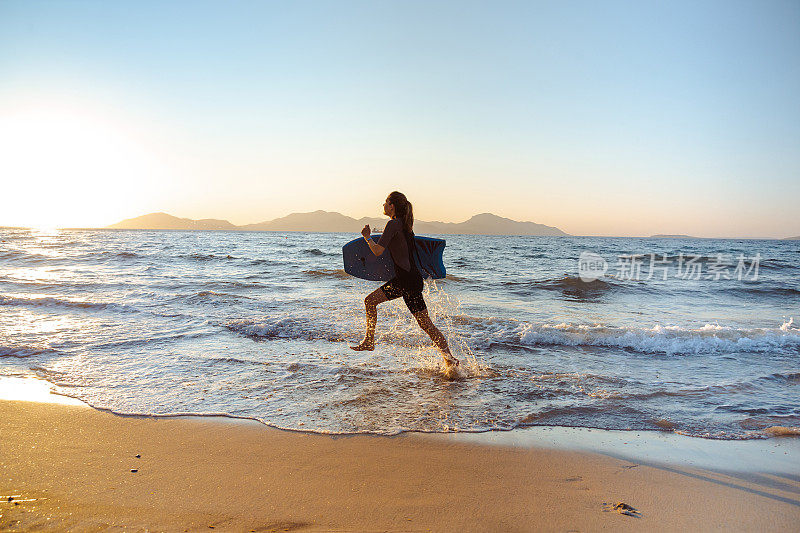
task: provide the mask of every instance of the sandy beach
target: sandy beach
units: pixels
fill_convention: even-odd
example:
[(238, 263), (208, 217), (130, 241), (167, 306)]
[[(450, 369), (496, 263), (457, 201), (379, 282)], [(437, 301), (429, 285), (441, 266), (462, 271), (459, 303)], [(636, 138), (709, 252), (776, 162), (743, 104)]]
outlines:
[[(488, 531), (701, 530), (791, 530), (800, 521), (800, 476), (773, 472), (722, 472), (681, 465), (627, 460), (607, 454), (495, 443), (490, 444), (437, 435), (407, 434), (397, 437), (319, 435), (277, 430), (260, 424), (215, 418), (168, 418), (119, 416), (85, 406), (2, 399), (0, 409), (0, 529), (13, 531), (108, 530), (207, 531)], [(612, 508), (621, 501), (636, 510), (627, 515)]]

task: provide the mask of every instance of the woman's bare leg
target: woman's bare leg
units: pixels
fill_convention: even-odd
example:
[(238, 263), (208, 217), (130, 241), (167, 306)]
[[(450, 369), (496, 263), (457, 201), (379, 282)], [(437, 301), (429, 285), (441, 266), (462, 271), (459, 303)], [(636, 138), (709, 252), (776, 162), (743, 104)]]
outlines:
[(448, 344), (446, 339), (439, 329), (433, 324), (428, 314), (427, 309), (426, 309), (413, 314), (422, 329), (428, 334), (436, 346), (443, 352), (443, 356), (447, 365), (458, 365), (459, 361), (454, 357), (452, 355), (449, 349)]
[(366, 330), (365, 337), (359, 345), (355, 346), (351, 346), (351, 349), (358, 351), (369, 351), (374, 350), (374, 339), (377, 320), (377, 305), (388, 300), (382, 289), (378, 288), (365, 298), (366, 318)]

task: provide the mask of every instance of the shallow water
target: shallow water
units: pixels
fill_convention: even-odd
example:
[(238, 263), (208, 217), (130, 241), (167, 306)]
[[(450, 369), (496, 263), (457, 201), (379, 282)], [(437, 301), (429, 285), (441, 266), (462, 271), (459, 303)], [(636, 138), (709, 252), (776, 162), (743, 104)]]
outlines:
[[(585, 426), (612, 429), (654, 429), (715, 438), (758, 438), (800, 426), (800, 333), (792, 317), (800, 317), (800, 243), (794, 241), (637, 239), (633, 238), (446, 236), (445, 262), (449, 278), (426, 283), (425, 295), (430, 314), (466, 367), (463, 378), (450, 382), (441, 375), (441, 359), (400, 300), (380, 305), (376, 352), (352, 352), (348, 347), (364, 335), (363, 297), (381, 284), (352, 278), (342, 271), (341, 247), (356, 234), (134, 231), (37, 231), (0, 228), (0, 375), (35, 375), (53, 383), (61, 392), (114, 412), (145, 414), (218, 414), (255, 419), (277, 427), (336, 433), (367, 432), (390, 434), (406, 431), (479, 431), (537, 425)], [(578, 259), (582, 252), (594, 252), (608, 261), (608, 271), (596, 281), (584, 282), (579, 278)], [(667, 280), (658, 269), (648, 280), (649, 257), (645, 255), (639, 280), (625, 269), (629, 255), (653, 253), (666, 264)], [(688, 254), (701, 266), (700, 279), (679, 275), (678, 262)], [(757, 253), (759, 271), (737, 277), (735, 269), (740, 253), (750, 268)], [(716, 254), (725, 254), (728, 279), (713, 279), (721, 264)]]

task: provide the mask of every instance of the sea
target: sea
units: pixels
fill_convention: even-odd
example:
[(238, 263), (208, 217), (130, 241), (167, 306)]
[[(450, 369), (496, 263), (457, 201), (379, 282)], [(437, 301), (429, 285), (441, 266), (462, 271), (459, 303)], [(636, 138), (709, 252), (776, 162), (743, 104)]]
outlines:
[(361, 341), (365, 330), (364, 298), (381, 283), (357, 279), (344, 272), (341, 248), (358, 233), (0, 229), (0, 376), (36, 377), (51, 383), (53, 391), (115, 413), (158, 416), (200, 415), (251, 419), (278, 428), (331, 434), (513, 431), (533, 425), (669, 432), (712, 439), (754, 439), (800, 433), (800, 296), (800, 241), (657, 238), (429, 235), (445, 239), (446, 278), (425, 281), (424, 295), (432, 320), (445, 335), (462, 368), (453, 380), (444, 374), (442, 357), (400, 299), (379, 305), (375, 352), (354, 352), (348, 347)]

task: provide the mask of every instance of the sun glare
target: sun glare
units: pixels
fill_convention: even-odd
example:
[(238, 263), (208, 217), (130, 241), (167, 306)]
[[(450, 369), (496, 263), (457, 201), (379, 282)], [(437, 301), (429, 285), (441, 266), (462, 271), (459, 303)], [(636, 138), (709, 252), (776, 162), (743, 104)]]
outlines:
[(52, 387), (47, 381), (30, 377), (0, 376), (0, 400), (23, 401), (45, 403), (55, 403), (69, 405), (77, 405), (84, 406), (87, 405), (76, 399), (51, 392)]
[(153, 193), (151, 186), (164, 176), (163, 166), (155, 155), (128, 125), (90, 110), (60, 106), (37, 105), (0, 110), (0, 171), (7, 200), (0, 225), (19, 225), (45, 228), (106, 225), (120, 219), (129, 212), (126, 205), (136, 205)]

